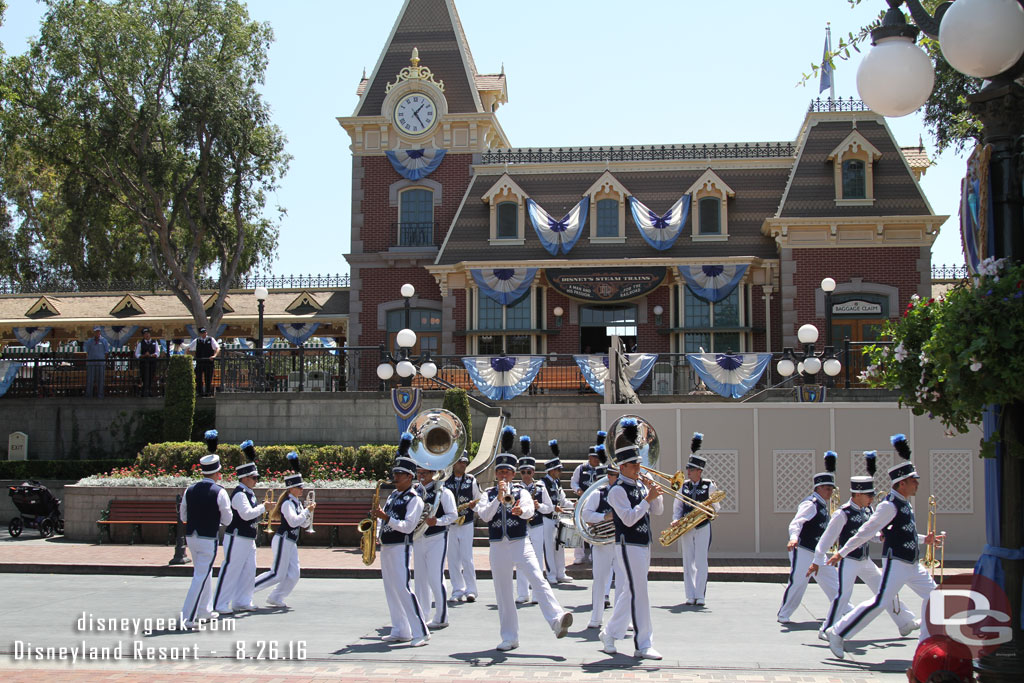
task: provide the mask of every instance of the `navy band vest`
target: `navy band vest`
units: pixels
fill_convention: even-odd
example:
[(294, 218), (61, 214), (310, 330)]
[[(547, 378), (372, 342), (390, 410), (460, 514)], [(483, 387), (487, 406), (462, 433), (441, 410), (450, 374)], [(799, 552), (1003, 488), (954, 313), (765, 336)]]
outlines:
[[(853, 537), (861, 527), (871, 516), (871, 507), (859, 508), (855, 508), (851, 503), (846, 503), (841, 508), (846, 518), (843, 528), (841, 529), (838, 541), (839, 547), (843, 547), (849, 539)], [(869, 544), (866, 543), (847, 554), (848, 558), (856, 560), (866, 559), (869, 555)]]
[[(514, 540), (524, 538), (527, 532), (526, 520), (509, 512), (509, 507), (499, 503), (499, 509), (488, 525), (488, 536), (491, 541), (497, 541), (506, 538)], [(510, 491), (517, 504), (524, 489), (519, 484), (512, 484)], [(497, 486), (488, 489), (486, 494), (488, 502), (494, 501), (498, 494), (498, 489)]]
[[(384, 511), (388, 516), (402, 520), (406, 518), (407, 510), (410, 502), (417, 496), (411, 487), (404, 492), (396, 490), (392, 491), (385, 504)], [(388, 545), (404, 544), (410, 542), (412, 536), (390, 528), (389, 522), (385, 521), (381, 529), (381, 545)]]
[[(289, 540), (297, 542), (301, 528), (291, 526), (282, 511), (280, 521), (274, 534), (283, 536)], [(291, 506), (296, 514), (301, 514), (303, 508), (300, 501), (289, 494), (281, 503), (281, 508), (287, 505)]]
[(185, 495), (187, 512), (186, 535), (196, 534), (201, 537), (210, 538), (216, 538), (220, 527), (220, 512), (217, 500), (221, 488), (215, 481), (204, 479), (190, 486), (187, 490)]
[[(560, 486), (558, 481), (546, 476), (540, 481), (546, 489), (553, 506), (558, 506)], [(555, 518), (556, 514), (553, 510), (552, 512), (544, 515), (543, 516), (550, 519)]]
[(208, 337), (206, 339), (200, 338), (196, 339), (195, 357), (198, 359), (205, 359), (212, 358), (214, 354), (212, 338)]
[(798, 546), (814, 552), (816, 548), (818, 541), (826, 529), (829, 519), (827, 507), (816, 494), (812, 494), (803, 500), (813, 502), (815, 506), (815, 516), (805, 522), (802, 527), (798, 539)]
[[(234, 534), (248, 538), (255, 539), (257, 535), (259, 516), (247, 521), (242, 518), (232, 504), (232, 521), (226, 528), (225, 534)], [(254, 492), (240, 484), (236, 486), (231, 495), (232, 501), (235, 495), (241, 492), (248, 500), (251, 507), (256, 507), (257, 503), (257, 498)]]
[(157, 346), (156, 341), (151, 339), (152, 340), (146, 341), (144, 339), (140, 341), (140, 349), (142, 354), (155, 354)]
[[(650, 519), (649, 512), (632, 527), (626, 526), (613, 509), (613, 517), (615, 525), (615, 542), (621, 544), (647, 546), (651, 544)], [(644, 500), (648, 493), (647, 487), (642, 483), (631, 483), (620, 477), (616, 482), (615, 486), (621, 487), (625, 490), (630, 505), (633, 509)]]
[(608, 494), (610, 490), (610, 485), (605, 485), (599, 489), (599, 500), (595, 512), (604, 515), (613, 510), (608, 500)]
[(896, 514), (892, 521), (881, 531), (884, 535), (883, 548), (883, 556), (887, 558), (895, 558), (911, 563), (917, 562), (919, 557), (915, 515), (909, 501), (897, 498), (891, 491), (885, 500), (891, 502), (896, 508)]
[[(683, 494), (699, 502), (704, 502), (709, 499), (710, 493), (711, 480), (700, 479), (698, 482), (686, 481), (681, 490)], [(683, 502), (682, 509), (683, 515), (687, 514), (695, 508)], [(706, 519), (694, 528), (702, 528), (710, 524), (710, 519)]]
[(579, 488), (584, 491), (597, 480), (596, 473), (596, 469), (588, 464), (582, 465), (579, 476)]
[[(425, 510), (429, 510), (434, 504), (436, 498), (441, 495), (438, 485), (435, 482), (426, 492), (424, 498)], [(448, 526), (435, 525), (433, 527), (427, 526), (423, 536), (428, 537), (435, 535), (446, 533)], [(438, 508), (436, 515), (439, 517), (452, 511), (443, 510), (444, 503), (442, 497), (442, 501)]]
[(524, 487), (530, 494), (534, 500), (535, 506), (535, 515), (528, 520), (528, 526), (533, 527), (542, 526), (544, 517), (545, 516), (537, 511), (539, 504), (543, 500), (541, 492), (543, 486), (539, 481), (535, 481), (529, 485), (524, 485)]
[[(453, 476), (449, 477), (444, 483), (445, 487), (452, 491), (456, 501), (456, 505), (460, 506), (473, 500), (473, 483), (476, 481), (473, 475), (467, 474), (460, 478)], [(464, 524), (472, 524), (475, 518), (472, 506), (464, 511)]]

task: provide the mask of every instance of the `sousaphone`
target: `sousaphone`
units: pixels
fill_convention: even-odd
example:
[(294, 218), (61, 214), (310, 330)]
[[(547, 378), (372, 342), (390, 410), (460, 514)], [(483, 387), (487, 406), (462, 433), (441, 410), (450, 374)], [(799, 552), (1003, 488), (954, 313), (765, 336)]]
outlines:
[[(420, 468), (427, 469), (435, 472), (434, 480), (437, 486), (451, 475), (452, 467), (466, 448), (468, 440), (465, 427), (460, 418), (452, 412), (442, 409), (433, 409), (418, 413), (411, 421), (407, 430), (414, 437), (408, 455)], [(439, 490), (433, 504), (425, 509), (413, 534), (413, 538), (419, 538), (428, 529), (425, 520), (436, 516), (440, 504), (441, 496)]]

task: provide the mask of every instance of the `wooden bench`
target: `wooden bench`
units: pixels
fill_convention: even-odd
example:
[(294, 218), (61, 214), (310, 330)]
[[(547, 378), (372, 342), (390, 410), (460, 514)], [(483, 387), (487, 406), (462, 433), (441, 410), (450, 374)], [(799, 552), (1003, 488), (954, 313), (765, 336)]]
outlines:
[(131, 525), (131, 533), (129, 544), (134, 544), (137, 531), (140, 536), (142, 525), (166, 525), (168, 529), (167, 544), (174, 543), (178, 518), (177, 503), (172, 500), (149, 500), (113, 499), (109, 501), (108, 508), (101, 513), (101, 519), (97, 521), (99, 532), (99, 543), (103, 543), (103, 533), (106, 532), (108, 541), (112, 542), (111, 525)]
[(369, 508), (367, 502), (323, 502), (317, 504), (314, 513), (313, 528), (317, 537), (326, 530), (329, 536), (329, 544), (331, 548), (340, 543), (340, 528), (345, 527), (357, 527), (359, 522), (369, 516)]

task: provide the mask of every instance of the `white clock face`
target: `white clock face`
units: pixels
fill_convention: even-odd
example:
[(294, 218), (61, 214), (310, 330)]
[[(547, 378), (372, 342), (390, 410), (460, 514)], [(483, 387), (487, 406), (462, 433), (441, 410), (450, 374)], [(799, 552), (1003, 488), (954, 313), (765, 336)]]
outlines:
[(394, 112), (395, 123), (403, 132), (413, 135), (423, 134), (435, 125), (437, 117), (437, 112), (433, 100), (421, 93), (412, 93), (403, 97), (396, 106)]

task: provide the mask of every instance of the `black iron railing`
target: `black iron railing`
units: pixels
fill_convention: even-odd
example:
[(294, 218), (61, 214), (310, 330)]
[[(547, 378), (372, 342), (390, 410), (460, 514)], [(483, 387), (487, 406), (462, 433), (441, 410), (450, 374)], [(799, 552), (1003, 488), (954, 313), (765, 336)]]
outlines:
[(844, 100), (842, 97), (834, 99), (828, 98), (823, 99), (817, 98), (811, 100), (809, 108), (809, 112), (823, 113), (824, 112), (862, 112), (871, 111), (869, 107), (861, 100), (855, 99), (852, 96)]
[[(59, 278), (51, 278), (30, 282), (0, 278), (0, 294), (29, 294), (55, 292), (148, 292), (167, 291), (164, 283), (152, 280), (126, 280), (82, 281)], [(230, 289), (253, 289), (259, 285), (272, 289), (343, 288), (350, 286), (350, 274), (330, 274), (242, 276), (232, 282)], [(219, 282), (212, 278), (199, 278), (198, 283), (201, 290), (215, 290), (219, 288)]]
[(960, 280), (966, 278), (968, 274), (966, 265), (940, 265), (932, 264), (931, 273), (932, 280)]
[(397, 229), (399, 237), (399, 242), (398, 246), (405, 247), (423, 247), (434, 246), (434, 238), (435, 230), (438, 224), (435, 222), (401, 222), (393, 224), (393, 228)]
[(481, 164), (572, 163), (602, 163), (608, 161), (644, 161), (767, 158), (785, 158), (795, 155), (795, 145), (790, 142), (765, 142), (761, 143), (741, 143), (613, 147), (547, 148), (530, 149), (518, 148), (496, 150), (482, 153)]

